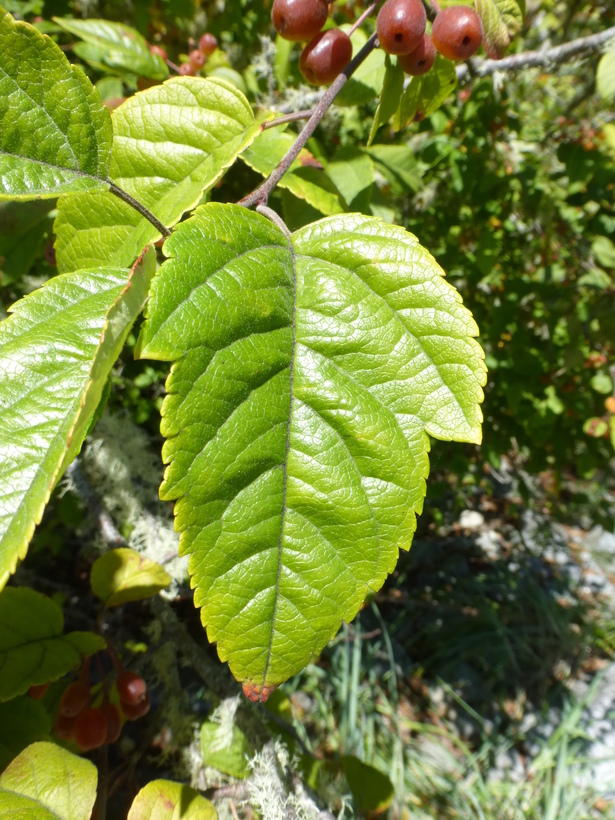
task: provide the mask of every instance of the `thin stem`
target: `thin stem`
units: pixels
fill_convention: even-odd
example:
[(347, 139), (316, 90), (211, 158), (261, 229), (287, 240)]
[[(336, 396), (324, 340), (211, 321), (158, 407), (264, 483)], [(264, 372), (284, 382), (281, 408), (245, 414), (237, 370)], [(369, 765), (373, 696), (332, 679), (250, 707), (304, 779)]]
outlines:
[(423, 4), (425, 8), (427, 19), (431, 22), (433, 22), (438, 13), (442, 10), (437, 0), (422, 0)]
[(308, 119), (313, 115), (315, 108), (309, 109), (287, 114), (273, 120), (264, 123), (261, 130), (265, 130), (280, 126), (287, 123)]
[(376, 1), (378, 2), (374, 2), (369, 6), (365, 10), (355, 22), (348, 33), (349, 37), (356, 31), (369, 16), (371, 16), (380, 4), (381, 0)]
[(167, 66), (173, 70), (178, 74), (181, 74), (179, 67), (177, 65), (167, 58), (165, 62), (166, 62)]
[(110, 180), (107, 180), (110, 186), (110, 192), (123, 201), (139, 213), (146, 219), (165, 237), (169, 237), (171, 232), (153, 213), (137, 200)]
[[(467, 82), (471, 76), (481, 77), (493, 74), (497, 71), (519, 71), (527, 68), (540, 67), (547, 67), (568, 61), (576, 56), (599, 50), (610, 40), (615, 38), (615, 25), (599, 33), (579, 38), (549, 49), (524, 52), (506, 57), (500, 60), (485, 60), (473, 59), (467, 64), (457, 66), (457, 78), (460, 83)], [(469, 66), (473, 66), (471, 72)]]
[(341, 74), (334, 81), (324, 94), (314, 110), (312, 115), (293, 145), (267, 180), (252, 193), (240, 200), (239, 204), (245, 207), (252, 207), (260, 203), (266, 205), (268, 198), (278, 183), (289, 169), (320, 123), (336, 97), (348, 80), (374, 49), (377, 42), (377, 36), (375, 32)]

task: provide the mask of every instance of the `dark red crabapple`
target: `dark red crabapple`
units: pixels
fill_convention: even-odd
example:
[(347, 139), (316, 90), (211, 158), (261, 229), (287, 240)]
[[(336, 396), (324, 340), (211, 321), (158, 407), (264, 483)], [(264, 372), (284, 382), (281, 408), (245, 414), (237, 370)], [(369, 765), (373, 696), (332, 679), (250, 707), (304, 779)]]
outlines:
[(35, 700), (41, 700), (46, 693), (49, 687), (50, 683), (48, 680), (46, 683), (39, 685), (34, 685), (29, 688), (28, 693), (29, 697)]
[(191, 65), (195, 72), (199, 71), (204, 66), (206, 61), (206, 57), (201, 50), (195, 49), (190, 52), (189, 59), (189, 64)]
[(147, 693), (147, 685), (144, 679), (139, 675), (128, 670), (123, 669), (117, 676), (116, 685), (117, 691), (122, 705), (136, 705), (144, 699)]
[(131, 705), (126, 703), (121, 704), (122, 711), (127, 720), (134, 721), (146, 715), (150, 710), (151, 704), (149, 694), (146, 694), (144, 698), (135, 705)]
[(179, 72), (181, 76), (195, 76), (195, 71), (190, 63), (182, 63), (179, 67)]
[(272, 22), (276, 31), (282, 38), (293, 41), (310, 40), (321, 31), (328, 17), (328, 3), (324, 0), (274, 0), (272, 11)]
[(476, 52), (482, 43), (483, 31), (480, 18), (475, 10), (467, 6), (450, 6), (441, 10), (437, 15), (432, 25), (432, 40), (438, 52), (450, 60), (461, 61), (469, 58)]
[(408, 54), (418, 47), (426, 30), (426, 13), (421, 0), (386, 0), (378, 15), (377, 22), (377, 32), (380, 45), (386, 53), (397, 55), (403, 55)]
[(81, 713), (89, 703), (90, 695), (89, 687), (81, 681), (75, 681), (66, 688), (61, 699), (59, 709), (59, 713), (66, 717), (75, 717)]
[(300, 58), (299, 67), (302, 74), (311, 85), (326, 85), (331, 83), (346, 67), (352, 58), (353, 47), (348, 35), (339, 29), (330, 29), (314, 37), (304, 49)]
[(107, 725), (106, 743), (108, 744), (115, 743), (120, 737), (122, 726), (121, 714), (119, 709), (115, 704), (109, 703), (101, 705), (100, 710), (105, 718)]
[(155, 45), (151, 45), (149, 51), (154, 55), (158, 56), (165, 61), (167, 60), (167, 52), (163, 47)]
[(98, 748), (105, 744), (107, 736), (107, 720), (101, 709), (95, 708), (88, 708), (77, 717), (74, 728), (74, 738), (80, 750), (84, 752)]
[(404, 72), (412, 76), (420, 76), (428, 72), (433, 65), (436, 55), (436, 51), (431, 38), (428, 34), (424, 34), (421, 42), (417, 48), (408, 55), (400, 55), (397, 62)]
[(218, 46), (218, 42), (215, 36), (210, 33), (204, 33), (199, 40), (199, 49), (206, 57), (211, 55), (216, 50)]

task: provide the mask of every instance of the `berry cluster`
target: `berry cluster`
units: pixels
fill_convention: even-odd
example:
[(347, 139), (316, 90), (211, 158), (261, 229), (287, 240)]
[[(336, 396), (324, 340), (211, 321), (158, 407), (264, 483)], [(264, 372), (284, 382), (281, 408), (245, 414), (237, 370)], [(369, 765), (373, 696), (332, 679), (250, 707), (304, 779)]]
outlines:
[[(212, 55), (217, 48), (218, 44), (216, 37), (210, 33), (206, 32), (199, 39), (198, 47), (190, 51), (188, 62), (183, 62), (179, 67), (179, 73), (183, 76), (195, 76), (204, 66), (208, 57)], [(160, 57), (166, 62), (168, 62), (168, 58), (166, 50), (162, 46), (152, 45), (150, 48), (150, 52)]]
[(414, 76), (422, 75), (429, 71), (435, 61), (436, 51), (451, 60), (458, 61), (467, 59), (475, 53), (481, 45), (483, 34), (481, 21), (475, 10), (466, 6), (450, 6), (439, 11), (432, 25), (431, 36), (426, 33), (426, 14), (421, 0), (386, 0), (378, 15), (377, 30), (380, 45), (387, 53), (398, 56), (398, 63), (405, 72)]
[[(89, 664), (87, 660), (82, 669), (80, 679), (68, 685), (62, 695), (54, 724), (54, 731), (57, 737), (66, 741), (74, 741), (82, 752), (87, 752), (115, 742), (119, 739), (122, 727), (122, 714), (126, 720), (136, 720), (150, 712), (150, 699), (144, 679), (137, 674), (120, 667), (115, 683), (121, 708), (109, 702), (106, 684), (103, 679), (104, 701), (100, 706), (92, 707), (89, 677)], [(49, 683), (39, 686), (32, 686), (28, 693), (33, 699), (40, 700), (48, 689)]]
[[(398, 63), (405, 72), (414, 76), (425, 74), (433, 65), (437, 52), (454, 61), (465, 60), (474, 54), (481, 45), (483, 33), (480, 18), (474, 9), (464, 6), (451, 6), (439, 11), (433, 23), (431, 36), (426, 32), (427, 20), (422, 0), (386, 0), (377, 17), (377, 32), (379, 44), (387, 53), (398, 57)], [(329, 84), (344, 70), (352, 58), (352, 47), (350, 39), (342, 30), (333, 28), (322, 31), (328, 16), (328, 3), (324, 0), (274, 0), (272, 11), (272, 22), (279, 36), (292, 41), (309, 41), (301, 54), (299, 66), (302, 74), (309, 83), (316, 85)]]
[(327, 20), (329, 8), (327, 0), (274, 0), (272, 11), (272, 22), (277, 33), (285, 39), (293, 41), (309, 41), (302, 52), (299, 65), (301, 73), (311, 85), (326, 85), (331, 83), (346, 67), (351, 60), (353, 49), (349, 36), (340, 29), (322, 30)]

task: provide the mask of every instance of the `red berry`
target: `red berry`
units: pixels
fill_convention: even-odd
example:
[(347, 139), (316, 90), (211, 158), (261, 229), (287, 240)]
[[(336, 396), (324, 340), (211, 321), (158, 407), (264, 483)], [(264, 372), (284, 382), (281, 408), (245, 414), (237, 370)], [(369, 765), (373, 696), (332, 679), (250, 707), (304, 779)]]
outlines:
[(37, 685), (31, 686), (28, 692), (29, 697), (35, 700), (41, 700), (46, 693), (49, 687), (50, 683), (48, 680), (47, 682), (41, 685)]
[(149, 50), (151, 54), (158, 56), (165, 61), (167, 60), (167, 52), (163, 47), (155, 45), (151, 45)]
[(128, 670), (122, 670), (117, 676), (116, 686), (122, 706), (127, 705), (133, 706), (141, 702), (147, 696), (147, 686), (145, 680), (137, 674)]
[(450, 6), (439, 12), (434, 20), (432, 28), (432, 36), (433, 42), (438, 52), (450, 60), (459, 61), (467, 59), (477, 51), (482, 42), (483, 32), (480, 17), (474, 9), (466, 6)]
[(420, 76), (428, 72), (433, 65), (436, 55), (436, 50), (430, 37), (428, 34), (424, 34), (421, 42), (417, 48), (408, 55), (400, 55), (398, 58), (398, 65), (408, 74), (414, 76)]
[(60, 712), (57, 713), (54, 724), (54, 732), (59, 739), (67, 741), (72, 741), (74, 738), (74, 729), (77, 718), (75, 717), (67, 717)]
[(210, 33), (204, 33), (199, 40), (199, 49), (206, 57), (211, 55), (218, 47), (218, 42), (215, 36)]
[(293, 41), (310, 40), (321, 31), (328, 17), (328, 3), (324, 0), (274, 0), (272, 11), (272, 20), (275, 30), (282, 38)]
[(66, 717), (75, 717), (81, 713), (89, 703), (90, 695), (90, 689), (81, 681), (76, 681), (68, 686), (63, 694), (60, 702), (59, 713)]
[(121, 706), (123, 714), (124, 714), (127, 720), (134, 721), (144, 716), (150, 711), (151, 703), (149, 694), (146, 694), (144, 698), (136, 704), (133, 705), (122, 702)]
[(388, 54), (403, 55), (408, 54), (418, 47), (423, 37), (426, 27), (426, 13), (421, 0), (386, 0), (378, 15), (377, 22), (377, 32), (380, 45)]
[(191, 65), (195, 72), (199, 71), (204, 66), (206, 61), (206, 57), (204, 53), (198, 49), (195, 49), (190, 52), (189, 59)]
[(122, 725), (121, 715), (120, 711), (116, 705), (111, 703), (101, 705), (100, 710), (104, 716), (107, 724), (106, 743), (108, 744), (115, 743), (119, 738), (121, 733)]
[(195, 76), (195, 71), (190, 63), (182, 63), (179, 67), (179, 72), (181, 76)]
[(95, 708), (89, 708), (83, 712), (77, 717), (74, 728), (74, 738), (80, 750), (84, 752), (98, 748), (105, 744), (107, 736), (107, 720), (101, 709)]
[(352, 58), (353, 47), (348, 35), (339, 29), (330, 29), (323, 32), (310, 41), (301, 54), (299, 66), (302, 74), (309, 83), (315, 85), (323, 85), (330, 84), (346, 67)]

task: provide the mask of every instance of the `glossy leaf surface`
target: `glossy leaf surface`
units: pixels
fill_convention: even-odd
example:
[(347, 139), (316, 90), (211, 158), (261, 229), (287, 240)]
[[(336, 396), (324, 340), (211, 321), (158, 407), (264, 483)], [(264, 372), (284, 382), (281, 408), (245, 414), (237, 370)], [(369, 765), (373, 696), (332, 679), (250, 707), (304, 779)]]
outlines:
[(105, 649), (106, 643), (102, 637), (88, 632), (75, 632), (63, 635), (64, 619), (62, 611), (51, 599), (27, 587), (6, 587), (0, 595), (0, 670), (0, 701), (8, 700), (28, 691), (30, 686), (43, 684), (51, 680), (56, 680), (80, 665), (83, 658)]
[(79, 450), (93, 414), (99, 402), (110, 371), (118, 356), (133, 322), (142, 309), (155, 267), (155, 255), (151, 250), (131, 272), (118, 268), (96, 269), (58, 276), (13, 306), (11, 316), (0, 323), (0, 524), (0, 589), (26, 553), (30, 539), (56, 482)]
[(393, 120), (394, 128), (400, 130), (406, 127), (415, 117), (422, 119), (430, 115), (441, 106), (456, 86), (457, 80), (454, 63), (438, 55), (431, 70), (425, 75), (412, 77), (411, 81), (403, 93)]
[(54, 18), (55, 22), (64, 30), (81, 38), (87, 43), (95, 48), (100, 63), (107, 68), (116, 71), (133, 73), (139, 76), (163, 81), (170, 75), (165, 62), (157, 55), (151, 53), (146, 41), (135, 29), (123, 24), (101, 19), (90, 18), (83, 20), (72, 18)]
[(128, 814), (128, 820), (217, 820), (218, 814), (213, 804), (207, 800), (195, 790), (186, 785), (165, 780), (156, 780), (147, 784), (137, 795)]
[(0, 777), (0, 819), (5, 820), (74, 820), (90, 820), (96, 797), (97, 771), (93, 763), (49, 742), (37, 742), (28, 747), (11, 763)]
[[(113, 181), (147, 207), (167, 226), (172, 226), (184, 213), (198, 204), (204, 191), (212, 187), (254, 137), (259, 129), (248, 101), (234, 86), (222, 80), (184, 77), (173, 79), (131, 97), (113, 113), (114, 144), (110, 175)], [(144, 245), (161, 237), (156, 228), (128, 205), (110, 193), (100, 192), (93, 195), (59, 199), (59, 216), (56, 221), (58, 267), (62, 272), (107, 264), (130, 266)]]
[(140, 341), (142, 356), (175, 361), (163, 409), (164, 459), (169, 465), (161, 491), (162, 498), (174, 501), (182, 552), (189, 553), (196, 602), (211, 641), (252, 695), (288, 679), (319, 653), (343, 622), (352, 620), (369, 590), (379, 588), (396, 564), (399, 548), (408, 550), (423, 501), (428, 464), (429, 434), (448, 440), (479, 441), (484, 364), (474, 321), (432, 257), (404, 230), (361, 215), (330, 217), (288, 237), (262, 216), (236, 206), (211, 204), (200, 208), (163, 246), (168, 257), (153, 285), (149, 316)]
[(99, 95), (81, 69), (70, 65), (64, 54), (54, 42), (26, 23), (16, 21), (0, 6), (0, 199), (55, 198), (58, 194), (108, 188), (106, 177), (110, 161), (112, 132), (109, 113), (102, 103)]
[(165, 588), (171, 583), (171, 577), (160, 564), (146, 558), (136, 551), (127, 547), (108, 551), (96, 560), (91, 570), (91, 585), (93, 593), (108, 607), (116, 606), (126, 603), (152, 597)]

